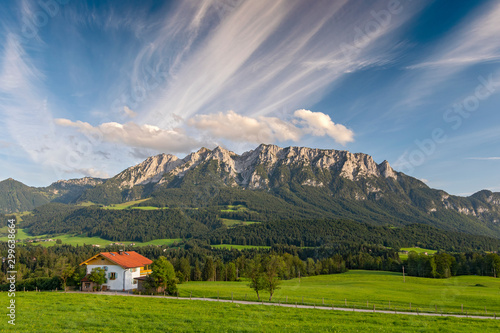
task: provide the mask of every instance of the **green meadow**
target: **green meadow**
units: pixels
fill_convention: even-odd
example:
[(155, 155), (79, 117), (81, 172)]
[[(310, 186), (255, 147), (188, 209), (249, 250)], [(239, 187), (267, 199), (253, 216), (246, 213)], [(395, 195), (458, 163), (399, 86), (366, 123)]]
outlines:
[[(104, 239), (97, 236), (91, 237), (71, 234), (55, 235), (43, 235), (31, 236), (23, 229), (17, 229), (16, 239), (20, 240), (33, 239), (52, 239), (55, 241), (49, 242), (33, 242), (33, 244), (37, 244), (45, 246), (52, 246), (56, 245), (56, 239), (60, 239), (63, 244), (75, 245), (100, 245), (102, 248), (116, 242)], [(128, 241), (118, 242), (127, 245), (134, 243), (136, 246), (159, 245), (172, 245), (173, 243), (182, 241), (182, 239), (157, 239), (146, 242), (138, 242)], [(7, 232), (7, 227), (0, 228), (0, 234), (4, 234), (5, 236), (0, 237), (0, 241), (8, 241)]]
[[(438, 251), (435, 250), (419, 248), (420, 247), (414, 247), (410, 248), (401, 248), (400, 251), (406, 251), (410, 252), (413, 251), (417, 253), (418, 254), (427, 252), (429, 256), (430, 255), (434, 254)], [(405, 260), (408, 258), (408, 254), (407, 254), (400, 252), (399, 251), (399, 255), (400, 259)]]
[(151, 198), (146, 198), (148, 199), (142, 199), (133, 201), (129, 201), (124, 203), (118, 204), (114, 204), (107, 206), (102, 207), (102, 209), (117, 210), (121, 210), (130, 208), (130, 207), (146, 201), (150, 199)]
[(16, 326), (9, 325), (5, 315), (0, 326), (1, 332), (182, 332), (190, 331), (197, 332), (273, 332), (277, 331), (298, 332), (373, 332), (377, 331), (390, 332), (421, 332), (425, 331), (454, 332), (493, 332), (499, 329), (499, 321), (461, 318), (412, 316), (404, 315), (365, 313), (288, 308), (269, 306), (182, 300), (159, 298), (66, 293), (56, 292), (18, 292), (16, 296)]
[(248, 225), (256, 223), (261, 223), (257, 221), (245, 221), (233, 219), (221, 218), (222, 221), (225, 226), (230, 227), (241, 226)]
[[(462, 304), (464, 305), (464, 314), (492, 315), (496, 312), (500, 317), (500, 280), (490, 277), (468, 276), (462, 276), (445, 279), (435, 279), (411, 277), (406, 276), (404, 281), (401, 273), (357, 270), (341, 274), (314, 276), (282, 281), (281, 287), (273, 297), (273, 302), (282, 302), (317, 305), (325, 304), (329, 306), (350, 307), (373, 309), (374, 304), (377, 309), (384, 310), (414, 311), (429, 312), (460, 313)], [(257, 301), (256, 293), (248, 287), (248, 281), (232, 282), (190, 282), (178, 285), (180, 296), (206, 297), (231, 299), (231, 294), (236, 299)], [(268, 300), (269, 296), (268, 292), (261, 292), (262, 300)]]

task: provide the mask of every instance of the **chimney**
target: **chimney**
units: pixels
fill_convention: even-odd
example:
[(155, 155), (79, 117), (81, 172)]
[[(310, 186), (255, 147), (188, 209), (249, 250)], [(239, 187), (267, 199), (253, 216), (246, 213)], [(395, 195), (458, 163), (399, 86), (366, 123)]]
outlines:
[(118, 250), (120, 256), (121, 254), (122, 256), (123, 250), (119, 249), (121, 250)]

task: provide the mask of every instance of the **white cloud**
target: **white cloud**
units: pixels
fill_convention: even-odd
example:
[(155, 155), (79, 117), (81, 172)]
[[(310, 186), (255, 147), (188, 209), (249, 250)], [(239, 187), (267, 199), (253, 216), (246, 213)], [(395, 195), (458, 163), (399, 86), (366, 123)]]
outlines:
[(227, 112), (207, 115), (197, 115), (189, 120), (188, 124), (200, 130), (208, 132), (212, 136), (230, 140), (257, 143), (271, 143), (277, 141), (284, 141), (288, 140), (297, 141), (301, 138), (302, 134), (301, 130), (292, 124), (274, 117), (264, 117), (262, 116), (255, 118), (240, 115), (231, 110)]
[(290, 121), (286, 121), (275, 117), (267, 117), (263, 116), (251, 117), (240, 115), (233, 111), (229, 111), (225, 113), (220, 112), (215, 114), (203, 115), (198, 115), (192, 118), (188, 122), (189, 125), (206, 132), (213, 136), (230, 140), (243, 142), (264, 143), (273, 143), (277, 141), (299, 141), (304, 135), (309, 134), (316, 136), (329, 136), (337, 142), (344, 145), (348, 142), (354, 141), (354, 133), (342, 125), (333, 123), (329, 115), (319, 112), (314, 112), (307, 110), (297, 110), (294, 114), (294, 118)]
[(466, 159), (473, 160), (500, 160), (500, 157), (470, 157)]
[(294, 116), (302, 120), (305, 126), (304, 129), (307, 132), (315, 136), (323, 136), (327, 135), (343, 145), (347, 144), (346, 143), (354, 141), (354, 133), (343, 125), (339, 124), (335, 124), (331, 119), (329, 115), (319, 112), (314, 112), (307, 110), (302, 109), (295, 111)]
[(93, 126), (89, 123), (78, 121), (74, 122), (67, 119), (56, 119), (55, 122), (59, 126), (76, 128), (80, 132), (96, 140), (100, 140), (111, 143), (115, 143), (135, 148), (148, 148), (163, 152), (184, 152), (189, 151), (200, 146), (200, 142), (193, 138), (186, 135), (182, 129), (162, 129), (156, 126), (147, 124), (139, 125), (132, 122), (124, 124), (113, 122), (104, 123), (98, 126)]
[(132, 118), (136, 117), (137, 115), (137, 113), (132, 110), (127, 106), (124, 106), (123, 110), (126, 116)]
[(105, 179), (110, 177), (108, 173), (101, 170), (97, 170), (93, 168), (87, 168), (83, 169), (79, 169), (71, 170), (71, 173), (78, 173), (83, 175), (87, 177), (101, 178)]

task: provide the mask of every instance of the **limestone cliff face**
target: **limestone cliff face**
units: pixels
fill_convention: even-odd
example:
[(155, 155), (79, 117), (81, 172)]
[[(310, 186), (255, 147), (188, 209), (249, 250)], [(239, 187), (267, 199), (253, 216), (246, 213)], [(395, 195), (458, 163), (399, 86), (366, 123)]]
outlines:
[[(195, 170), (198, 166), (212, 161), (216, 162), (218, 174), (228, 186), (239, 186), (251, 189), (265, 189), (272, 186), (270, 179), (277, 175), (284, 167), (295, 170), (300, 169), (308, 170), (317, 169), (326, 170), (340, 177), (354, 181), (373, 177), (397, 179), (397, 173), (392, 169), (387, 161), (377, 165), (371, 156), (360, 153), (355, 154), (345, 151), (296, 147), (281, 148), (274, 145), (262, 145), (255, 149), (239, 155), (220, 147), (211, 150), (203, 148), (181, 159), (171, 155), (162, 154), (152, 157), (137, 165), (126, 170), (114, 177), (120, 180), (120, 187), (124, 188), (151, 183), (164, 184), (175, 178), (183, 178), (188, 171)], [(313, 173), (310, 173), (310, 178), (302, 179), (300, 183), (305, 186), (321, 187), (325, 185), (323, 181), (315, 178)], [(283, 181), (289, 180), (285, 176), (281, 175)]]
[(59, 180), (52, 184), (52, 186), (57, 187), (63, 188), (73, 186), (96, 186), (103, 183), (105, 181), (104, 179), (89, 177), (84, 177), (82, 178), (66, 180)]
[(120, 181), (120, 188), (132, 187), (138, 185), (144, 185), (150, 183), (157, 183), (164, 174), (174, 169), (182, 163), (176, 156), (168, 154), (162, 154), (150, 157), (141, 163), (125, 170), (114, 177), (113, 178)]

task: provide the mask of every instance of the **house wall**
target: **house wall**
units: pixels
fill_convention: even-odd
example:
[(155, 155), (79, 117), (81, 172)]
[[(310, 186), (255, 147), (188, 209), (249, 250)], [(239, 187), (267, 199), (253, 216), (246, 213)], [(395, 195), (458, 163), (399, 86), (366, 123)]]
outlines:
[[(140, 277), (140, 268), (123, 269), (121, 266), (114, 264), (111, 265), (107, 264), (101, 264), (97, 265), (87, 265), (87, 274), (89, 274), (93, 269), (98, 267), (103, 268), (107, 267), (106, 275), (107, 281), (104, 285), (106, 285), (108, 289), (113, 290), (131, 290), (137, 288), (137, 284), (134, 284), (133, 277)], [(112, 280), (109, 277), (112, 272), (116, 273), (116, 279)]]

